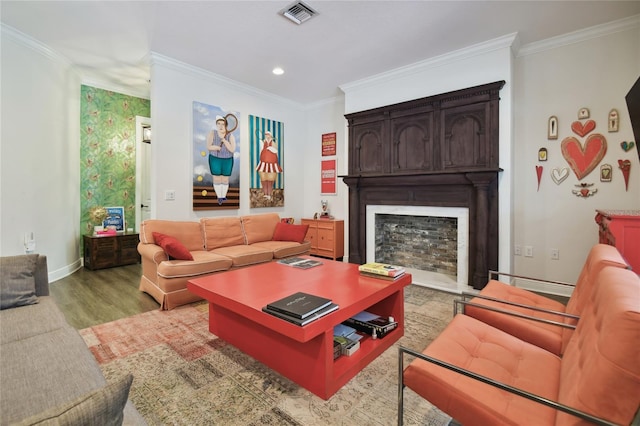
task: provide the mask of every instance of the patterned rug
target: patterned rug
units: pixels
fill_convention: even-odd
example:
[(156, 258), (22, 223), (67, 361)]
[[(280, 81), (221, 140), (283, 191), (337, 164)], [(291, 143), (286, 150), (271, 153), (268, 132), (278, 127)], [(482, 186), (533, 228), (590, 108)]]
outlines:
[[(127, 373), (135, 375), (129, 397), (149, 425), (339, 425), (369, 424), (385, 426), (397, 423), (397, 344), (417, 350), (423, 350), (451, 319), (454, 295), (412, 285), (405, 289), (405, 336), (370, 364), (326, 402), (208, 332), (208, 305), (200, 302), (167, 311), (156, 310), (81, 330), (81, 334), (97, 360), (108, 380)], [(447, 425), (451, 419), (409, 390), (405, 389), (405, 425)]]

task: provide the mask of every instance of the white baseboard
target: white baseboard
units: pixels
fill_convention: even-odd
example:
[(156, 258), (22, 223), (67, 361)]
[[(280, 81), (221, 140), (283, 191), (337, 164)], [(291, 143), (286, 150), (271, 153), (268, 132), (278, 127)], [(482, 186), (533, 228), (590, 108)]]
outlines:
[(71, 264), (57, 270), (49, 272), (48, 275), (49, 283), (52, 283), (65, 277), (70, 275), (78, 270), (82, 267), (82, 259), (78, 259), (78, 260)]

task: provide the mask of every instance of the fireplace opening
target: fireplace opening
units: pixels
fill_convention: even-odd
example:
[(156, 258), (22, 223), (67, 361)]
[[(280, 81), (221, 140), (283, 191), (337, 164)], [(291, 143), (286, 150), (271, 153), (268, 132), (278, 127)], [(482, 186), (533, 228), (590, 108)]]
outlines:
[(371, 261), (402, 265), (413, 275), (413, 283), (457, 293), (468, 290), (468, 208), (458, 208), (415, 206), (391, 206), (369, 205), (367, 209), (367, 221), (371, 236), (367, 235), (367, 261)]
[(378, 214), (375, 219), (375, 259), (380, 262), (405, 265), (404, 266), (447, 275), (455, 279), (457, 274), (457, 218), (440, 217)]

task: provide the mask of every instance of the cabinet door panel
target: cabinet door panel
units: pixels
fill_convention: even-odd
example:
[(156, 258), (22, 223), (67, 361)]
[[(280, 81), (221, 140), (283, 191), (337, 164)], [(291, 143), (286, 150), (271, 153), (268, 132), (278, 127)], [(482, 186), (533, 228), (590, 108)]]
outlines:
[(433, 112), (395, 118), (391, 120), (391, 140), (393, 145), (392, 152), (391, 171), (395, 172), (430, 171), (434, 169), (433, 156)]
[(118, 262), (119, 265), (134, 264), (140, 262), (140, 256), (137, 250), (137, 246), (139, 241), (138, 235), (127, 235), (127, 236), (118, 237), (119, 251), (120, 258)]
[(318, 241), (317, 246), (319, 250), (323, 250), (330, 251), (332, 254), (334, 250), (334, 241), (333, 236), (334, 232), (333, 229), (328, 229), (318, 228)]
[(116, 266), (117, 264), (117, 241), (115, 237), (105, 237), (101, 239), (96, 239), (92, 241), (91, 256), (93, 268), (98, 269)]
[(381, 173), (385, 171), (385, 159), (389, 154), (389, 144), (384, 144), (385, 136), (385, 122), (374, 122), (358, 125), (354, 125), (351, 129), (350, 138), (353, 142), (351, 165), (350, 173), (353, 174)]
[(308, 225), (307, 234), (306, 232), (305, 239), (306, 241), (310, 241), (311, 247), (311, 253), (313, 254), (317, 249), (317, 226), (315, 222), (316, 221), (302, 219), (301, 223), (304, 225)]
[(492, 152), (490, 129), (489, 105), (484, 103), (451, 108), (442, 110), (441, 117), (442, 134), (441, 145), (444, 169), (452, 169), (474, 167), (489, 167), (494, 166), (493, 162), (497, 162), (497, 153)]

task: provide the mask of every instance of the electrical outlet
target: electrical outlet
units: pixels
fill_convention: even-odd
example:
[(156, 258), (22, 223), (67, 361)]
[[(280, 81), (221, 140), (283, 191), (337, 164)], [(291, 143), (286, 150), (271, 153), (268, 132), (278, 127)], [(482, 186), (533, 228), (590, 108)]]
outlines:
[(524, 256), (527, 257), (533, 257), (533, 247), (531, 246), (525, 246), (525, 252)]
[(175, 190), (166, 190), (165, 193), (165, 200), (170, 201), (174, 201), (176, 196)]
[(519, 245), (515, 245), (514, 248), (514, 255), (519, 256), (523, 255), (522, 254), (522, 247)]
[(552, 248), (550, 251), (550, 255), (552, 260), (559, 260), (559, 249), (555, 248)]

